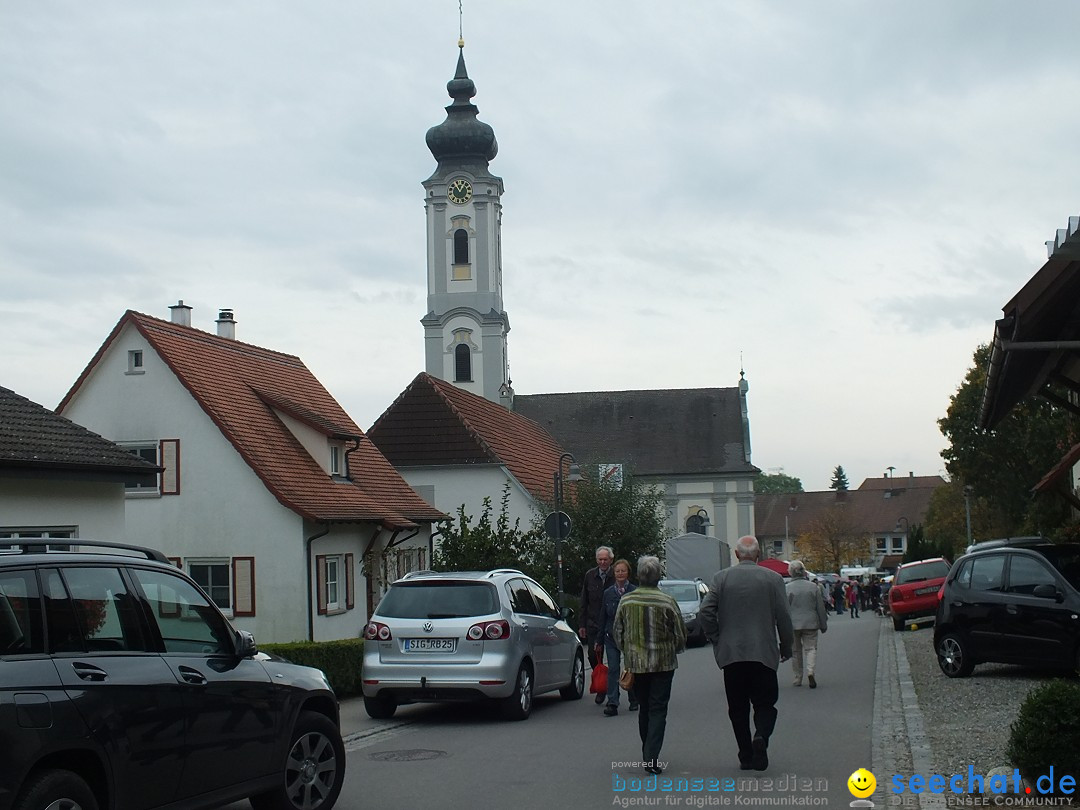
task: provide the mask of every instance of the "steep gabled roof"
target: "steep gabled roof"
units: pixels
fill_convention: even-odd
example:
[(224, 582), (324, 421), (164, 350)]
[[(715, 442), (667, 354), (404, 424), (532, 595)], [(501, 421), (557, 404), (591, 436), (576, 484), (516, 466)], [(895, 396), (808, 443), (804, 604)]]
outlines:
[(348, 456), (352, 481), (335, 480), (315, 461), (275, 413), (276, 408), (332, 438), (363, 437), (362, 431), (298, 358), (128, 310), (60, 404), (60, 411), (70, 402), (111, 344), (128, 324), (138, 330), (276, 498), (289, 509), (310, 520), (324, 522), (376, 521), (391, 529), (415, 527), (417, 521), (438, 520), (445, 516), (418, 496), (369, 440)]
[(368, 437), (396, 467), (492, 464), (505, 465), (517, 481), (534, 497), (541, 500), (550, 500), (553, 475), (558, 466), (563, 449), (540, 425), (495, 403), (421, 372), (369, 430)]
[(105, 480), (122, 481), (138, 476), (152, 476), (160, 469), (95, 433), (4, 387), (0, 387), (0, 469), (68, 471)]
[(514, 399), (515, 411), (534, 420), (550, 432), (560, 443), (574, 452), (580, 462), (609, 462), (626, 464), (636, 475), (755, 473), (759, 470), (749, 462), (748, 427), (743, 418), (739, 387), (516, 395)]

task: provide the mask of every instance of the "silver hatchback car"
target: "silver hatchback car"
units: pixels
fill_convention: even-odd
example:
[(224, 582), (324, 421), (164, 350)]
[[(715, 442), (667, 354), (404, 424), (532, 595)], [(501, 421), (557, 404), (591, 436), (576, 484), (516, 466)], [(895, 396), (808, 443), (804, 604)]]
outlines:
[(393, 583), (366, 624), (362, 680), (365, 708), (371, 718), (390, 718), (402, 703), (497, 699), (506, 718), (520, 720), (529, 717), (534, 695), (558, 689), (565, 700), (579, 700), (584, 692), (584, 653), (576, 632), (565, 622), (552, 598), (538, 583), (518, 570), (500, 569), (487, 572), (414, 572)]

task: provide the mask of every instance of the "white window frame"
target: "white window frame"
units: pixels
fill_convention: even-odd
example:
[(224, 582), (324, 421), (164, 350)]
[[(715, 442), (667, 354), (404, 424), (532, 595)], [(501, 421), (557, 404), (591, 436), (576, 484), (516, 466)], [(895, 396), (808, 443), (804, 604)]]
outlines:
[(129, 350), (127, 354), (128, 358), (128, 363), (127, 374), (145, 374), (144, 359), (144, 352), (141, 348), (135, 350)]
[(324, 559), (324, 578), (326, 598), (326, 613), (334, 613), (343, 610), (341, 602), (342, 589), (342, 573), (344, 569), (343, 555), (327, 555)]
[(329, 445), (329, 473), (333, 476), (338, 476), (342, 475), (342, 466), (341, 462), (342, 454), (342, 446), (332, 443)]
[[(184, 559), (185, 571), (207, 594), (213, 603), (228, 617), (233, 618), (233, 607), (235, 603), (235, 595), (233, 589), (233, 580), (232, 559), (227, 557), (222, 558), (216, 557), (193, 557)], [(201, 581), (195, 575), (192, 570), (192, 566), (221, 566), (225, 568), (229, 602), (228, 607), (221, 606), (214, 597), (213, 591), (209, 584)]]
[(876, 553), (881, 553), (885, 554), (889, 553), (890, 542), (888, 537), (877, 537), (875, 540), (875, 549)]
[[(160, 441), (117, 442), (121, 447), (139, 458), (149, 461), (156, 466), (160, 466)], [(160, 475), (156, 475), (153, 485), (134, 485), (129, 482), (125, 482), (125, 496), (130, 497), (152, 497), (160, 495)], [(150, 458), (145, 451), (152, 451), (154, 457)]]
[[(10, 545), (4, 541), (11, 541), (23, 539), (53, 539), (69, 541), (74, 541), (78, 537), (77, 528), (73, 527), (62, 528), (53, 526), (54, 527), (0, 527), (0, 549)], [(63, 543), (53, 544), (49, 543), (46, 548), (56, 550), (65, 550), (76, 543)]]
[(905, 538), (902, 536), (891, 538), (891, 553), (903, 553), (905, 549)]

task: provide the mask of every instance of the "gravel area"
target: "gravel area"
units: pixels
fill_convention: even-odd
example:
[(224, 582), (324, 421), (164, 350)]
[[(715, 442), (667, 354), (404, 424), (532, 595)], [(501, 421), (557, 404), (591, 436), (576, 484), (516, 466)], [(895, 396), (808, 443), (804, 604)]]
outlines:
[[(977, 666), (970, 677), (949, 679), (939, 669), (933, 647), (933, 625), (902, 633), (911, 675), (924, 721), (925, 733), (929, 740), (936, 772), (944, 774), (966, 773), (969, 765), (974, 765), (975, 773), (985, 773), (996, 767), (1011, 766), (1006, 753), (1010, 727), (1025, 697), (1031, 688), (1047, 681), (1052, 675), (1033, 668), (1009, 665), (985, 664)], [(882, 632), (893, 632), (883, 627)]]

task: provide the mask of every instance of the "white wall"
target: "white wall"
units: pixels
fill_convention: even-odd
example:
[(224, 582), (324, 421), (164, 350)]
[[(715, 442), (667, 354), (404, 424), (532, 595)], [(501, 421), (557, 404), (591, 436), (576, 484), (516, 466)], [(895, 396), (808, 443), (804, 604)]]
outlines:
[(80, 538), (124, 542), (129, 540), (125, 527), (125, 500), (123, 483), (12, 479), (0, 478), (0, 529), (57, 528), (73, 527)]
[(466, 514), (475, 522), (482, 513), (484, 496), (491, 497), (493, 522), (500, 512), (505, 483), (510, 482), (511, 487), (508, 513), (511, 527), (516, 519), (520, 518), (520, 528), (524, 531), (531, 528), (536, 515), (536, 501), (512, 476), (506, 468), (500, 465), (477, 465), (466, 468), (461, 466), (435, 467), (397, 467), (398, 471), (410, 486), (415, 489), (425, 486), (434, 486), (434, 506), (456, 520), (459, 507), (464, 503)]

